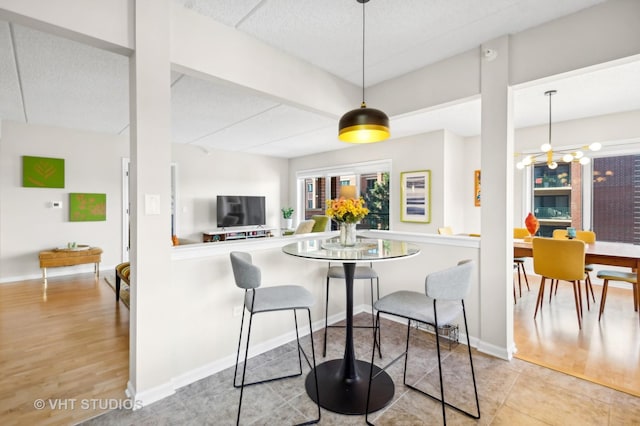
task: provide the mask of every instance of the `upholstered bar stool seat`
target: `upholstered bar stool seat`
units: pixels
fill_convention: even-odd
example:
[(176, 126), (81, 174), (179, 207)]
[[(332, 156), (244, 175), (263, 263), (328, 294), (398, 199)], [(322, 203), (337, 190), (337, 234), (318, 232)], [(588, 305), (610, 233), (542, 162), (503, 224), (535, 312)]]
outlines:
[(314, 304), (314, 299), (311, 293), (307, 290), (299, 286), (291, 285), (284, 285), (282, 286), (259, 288), (255, 290), (255, 300), (251, 293), (245, 294), (245, 305), (248, 310), (253, 313), (282, 310), (301, 309), (306, 309)]

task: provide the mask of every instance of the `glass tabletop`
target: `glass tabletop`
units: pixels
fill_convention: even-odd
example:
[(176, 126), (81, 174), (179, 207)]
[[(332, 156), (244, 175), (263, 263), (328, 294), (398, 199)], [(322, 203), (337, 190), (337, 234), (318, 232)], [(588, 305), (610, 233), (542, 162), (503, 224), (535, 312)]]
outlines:
[(421, 250), (417, 245), (402, 241), (392, 240), (358, 238), (355, 246), (349, 247), (341, 246), (337, 237), (332, 239), (318, 239), (298, 241), (287, 245), (282, 248), (282, 251), (287, 254), (300, 257), (320, 260), (357, 262), (360, 261), (367, 262), (411, 256), (418, 254)]

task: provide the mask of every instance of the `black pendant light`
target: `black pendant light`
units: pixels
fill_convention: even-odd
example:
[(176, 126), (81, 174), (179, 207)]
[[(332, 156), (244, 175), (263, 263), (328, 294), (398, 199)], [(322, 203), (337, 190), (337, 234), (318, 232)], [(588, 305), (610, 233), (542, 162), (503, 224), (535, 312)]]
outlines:
[(389, 118), (384, 112), (376, 109), (366, 107), (364, 92), (365, 88), (364, 70), (365, 66), (365, 4), (370, 0), (356, 0), (363, 5), (363, 28), (362, 77), (362, 102), (360, 108), (349, 111), (342, 116), (339, 122), (339, 140), (351, 143), (369, 143), (378, 142), (386, 139), (390, 137), (389, 122)]

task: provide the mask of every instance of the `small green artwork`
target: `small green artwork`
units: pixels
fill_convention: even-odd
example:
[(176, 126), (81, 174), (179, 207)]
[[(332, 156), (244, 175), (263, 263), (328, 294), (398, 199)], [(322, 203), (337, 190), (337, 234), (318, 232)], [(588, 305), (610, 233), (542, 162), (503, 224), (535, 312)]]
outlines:
[(23, 156), (23, 187), (59, 188), (64, 188), (65, 184), (65, 178), (64, 159), (26, 156)]
[(86, 193), (69, 193), (69, 220), (73, 222), (80, 221), (106, 221), (106, 194)]

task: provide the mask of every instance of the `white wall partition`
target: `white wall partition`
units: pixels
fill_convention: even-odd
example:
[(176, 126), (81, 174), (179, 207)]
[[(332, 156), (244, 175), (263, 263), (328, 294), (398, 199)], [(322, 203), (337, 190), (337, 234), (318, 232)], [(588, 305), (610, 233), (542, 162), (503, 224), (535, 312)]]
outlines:
[[(235, 308), (241, 306), (244, 292), (235, 286), (228, 253), (233, 250), (250, 252), (256, 265), (261, 267), (264, 286), (289, 283), (302, 285), (312, 293), (317, 302), (312, 308), (312, 318), (316, 331), (324, 325), (324, 289), (327, 262), (296, 258), (282, 253), (281, 247), (286, 244), (312, 237), (306, 236), (287, 237), (262, 239), (249, 242), (232, 242), (192, 245), (179, 247), (173, 250), (171, 280), (174, 284), (173, 309), (183, 314), (174, 317), (168, 329), (162, 331), (172, 343), (175, 362), (172, 367), (173, 386), (180, 387), (233, 365), (241, 317), (233, 315)], [(468, 237), (444, 237), (436, 235), (429, 236), (413, 233), (397, 233), (386, 231), (365, 231), (363, 235), (409, 241), (421, 247), (421, 253), (415, 257), (375, 263), (375, 267), (380, 277), (381, 294), (387, 294), (400, 288), (424, 293), (424, 281), (427, 274), (453, 265), (460, 259), (472, 259), (479, 263), (479, 240)], [(252, 332), (252, 355), (278, 346), (295, 338), (290, 312), (262, 316)], [(466, 303), (472, 345), (477, 345), (480, 328), (479, 285), (479, 270), (475, 270), (476, 276)], [(354, 312), (370, 311), (369, 286), (356, 285), (354, 293)], [(334, 320), (345, 316), (345, 292), (335, 291), (331, 293), (330, 307)]]

